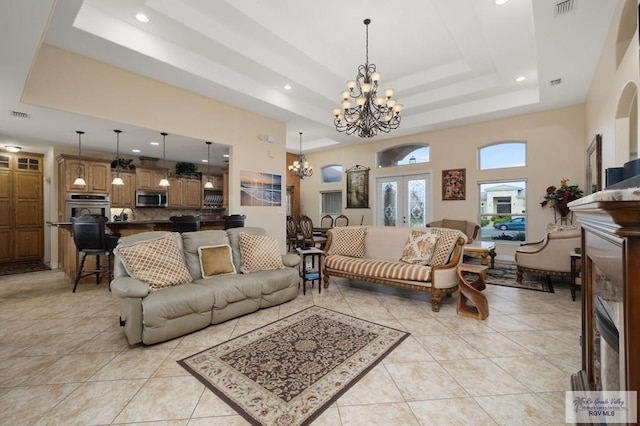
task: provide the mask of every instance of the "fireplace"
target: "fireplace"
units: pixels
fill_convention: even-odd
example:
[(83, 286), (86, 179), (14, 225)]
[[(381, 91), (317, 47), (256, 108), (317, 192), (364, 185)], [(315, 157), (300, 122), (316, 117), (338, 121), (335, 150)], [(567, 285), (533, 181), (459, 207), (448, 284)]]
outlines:
[(594, 342), (599, 346), (593, 350), (596, 352), (595, 373), (596, 390), (615, 390), (620, 389), (620, 372), (619, 339), (619, 332), (614, 318), (615, 314), (608, 306), (607, 302), (599, 296), (596, 296), (595, 303), (595, 324), (596, 326)]
[(582, 302), (582, 369), (571, 377), (573, 391), (640, 391), (640, 312), (640, 224), (640, 196), (634, 192), (636, 198), (625, 201), (613, 201), (625, 199), (622, 194), (603, 191), (574, 202), (570, 206), (582, 228), (582, 271), (583, 275)]

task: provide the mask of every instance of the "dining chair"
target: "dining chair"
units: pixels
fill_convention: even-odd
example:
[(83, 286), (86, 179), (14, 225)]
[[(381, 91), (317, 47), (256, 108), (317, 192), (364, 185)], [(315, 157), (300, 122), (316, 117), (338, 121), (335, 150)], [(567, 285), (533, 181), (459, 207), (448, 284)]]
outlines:
[(322, 236), (314, 235), (313, 230), (313, 224), (312, 219), (307, 216), (303, 215), (300, 220), (300, 227), (303, 237), (303, 247), (317, 247), (318, 243), (321, 246), (318, 248), (323, 248), (326, 242), (327, 238)]
[(326, 215), (321, 218), (320, 225), (323, 228), (329, 228), (333, 227), (334, 221), (333, 217), (330, 215)]
[(200, 218), (190, 215), (185, 215), (183, 216), (174, 216), (170, 217), (172, 224), (172, 231), (181, 233), (186, 232), (192, 232), (200, 230)]
[(292, 251), (292, 247), (294, 250), (302, 245), (303, 241), (303, 237), (301, 233), (299, 233), (299, 228), (297, 220), (293, 216), (287, 215), (286, 229), (287, 233), (287, 241), (288, 251)]
[[(106, 217), (87, 216), (71, 217), (73, 237), (78, 253), (82, 255), (81, 260), (76, 272), (76, 275), (72, 292), (76, 291), (80, 279), (87, 276), (96, 275), (96, 284), (100, 284), (102, 272), (107, 272), (109, 286), (113, 278), (112, 275), (112, 254), (120, 234), (107, 235), (105, 227)], [(96, 255), (95, 267), (92, 269), (84, 269), (87, 255)], [(100, 263), (100, 256), (105, 256), (107, 260), (107, 267), (102, 267)]]
[(349, 224), (349, 218), (346, 216), (342, 214), (338, 216), (337, 216), (335, 220), (335, 225), (336, 227), (341, 226), (348, 226)]

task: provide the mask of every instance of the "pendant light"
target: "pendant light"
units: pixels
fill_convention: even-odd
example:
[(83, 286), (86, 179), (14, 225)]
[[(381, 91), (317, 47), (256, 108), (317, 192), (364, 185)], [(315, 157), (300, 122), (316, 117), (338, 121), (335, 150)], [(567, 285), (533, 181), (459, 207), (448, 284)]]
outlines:
[(81, 135), (85, 133), (84, 131), (77, 130), (76, 132), (78, 135), (78, 143), (79, 147), (78, 154), (78, 163), (77, 176), (73, 184), (75, 186), (86, 186), (86, 182), (83, 178), (82, 175), (81, 152)]
[(163, 177), (160, 181), (158, 185), (162, 187), (166, 187), (170, 186), (170, 184), (168, 180), (168, 172), (166, 168), (166, 136), (169, 134), (165, 132), (161, 132), (161, 134), (163, 138), (163, 166), (164, 168), (163, 173)]
[(301, 180), (305, 178), (313, 175), (313, 167), (309, 163), (306, 158), (306, 157), (302, 152), (302, 137), (303, 133), (299, 131), (300, 139), (300, 150), (296, 160), (290, 165), (288, 167), (289, 172), (293, 175), (295, 175)]
[(204, 189), (213, 189), (214, 187), (211, 181), (210, 170), (210, 145), (213, 143), (209, 141), (206, 141), (207, 147), (207, 181), (204, 186)]
[(116, 162), (116, 174), (112, 182), (112, 185), (124, 185), (124, 183), (120, 176), (120, 168), (119, 163), (120, 165), (119, 152), (119, 137), (121, 132), (122, 134), (122, 130), (113, 129), (115, 130), (112, 130), (116, 133), (117, 141)]

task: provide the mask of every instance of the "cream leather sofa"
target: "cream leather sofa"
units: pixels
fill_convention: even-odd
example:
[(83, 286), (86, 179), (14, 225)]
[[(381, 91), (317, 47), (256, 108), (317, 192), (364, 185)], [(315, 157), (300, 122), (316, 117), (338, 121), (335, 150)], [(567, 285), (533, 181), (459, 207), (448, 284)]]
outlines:
[(297, 296), (299, 284), (298, 265), (301, 259), (295, 254), (286, 254), (281, 257), (285, 268), (243, 273), (217, 275), (203, 280), (198, 255), (198, 247), (225, 244), (230, 244), (235, 269), (239, 272), (242, 261), (239, 245), (240, 232), (265, 236), (265, 229), (254, 227), (230, 228), (226, 231), (216, 230), (181, 233), (147, 232), (121, 238), (118, 245), (125, 246), (142, 241), (152, 240), (170, 234), (183, 257), (192, 279), (191, 283), (174, 286), (152, 292), (148, 285), (128, 275), (121, 257), (115, 254), (114, 273), (115, 278), (111, 283), (112, 293), (121, 299), (120, 320), (129, 344), (143, 343), (149, 345), (169, 340), (218, 323), (292, 300)]
[[(330, 276), (347, 278), (351, 280), (371, 282), (416, 291), (431, 293), (433, 311), (440, 311), (441, 295), (450, 295), (458, 289), (457, 267), (462, 261), (463, 246), (466, 242), (466, 236), (460, 231), (454, 229), (365, 226), (363, 227), (340, 227), (329, 230), (327, 243), (325, 247), (325, 259), (323, 263), (323, 287), (328, 288)], [(441, 261), (428, 264), (411, 264), (403, 262), (400, 259), (413, 231), (420, 232), (442, 232), (441, 240), (448, 246)], [(350, 252), (356, 245), (349, 232), (358, 228), (365, 228), (364, 248), (355, 256), (342, 252), (345, 250), (336, 250), (337, 247), (347, 248)]]
[[(548, 284), (551, 284), (550, 276), (562, 276), (569, 277), (571, 273), (570, 254), (576, 248), (581, 248), (581, 231), (579, 227), (572, 229), (566, 229), (552, 230), (548, 232), (543, 240), (532, 243), (525, 243), (518, 247), (515, 254), (515, 258), (517, 267), (517, 282), (522, 282), (524, 272), (546, 275)], [(549, 289), (554, 289), (551, 285)]]

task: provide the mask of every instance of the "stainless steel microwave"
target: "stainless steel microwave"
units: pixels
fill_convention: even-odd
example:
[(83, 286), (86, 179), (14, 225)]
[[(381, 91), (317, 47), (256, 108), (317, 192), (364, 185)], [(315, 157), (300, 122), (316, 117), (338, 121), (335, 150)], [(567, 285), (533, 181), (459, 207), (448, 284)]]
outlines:
[(136, 207), (147, 207), (166, 208), (168, 203), (168, 199), (167, 192), (163, 191), (136, 191)]

